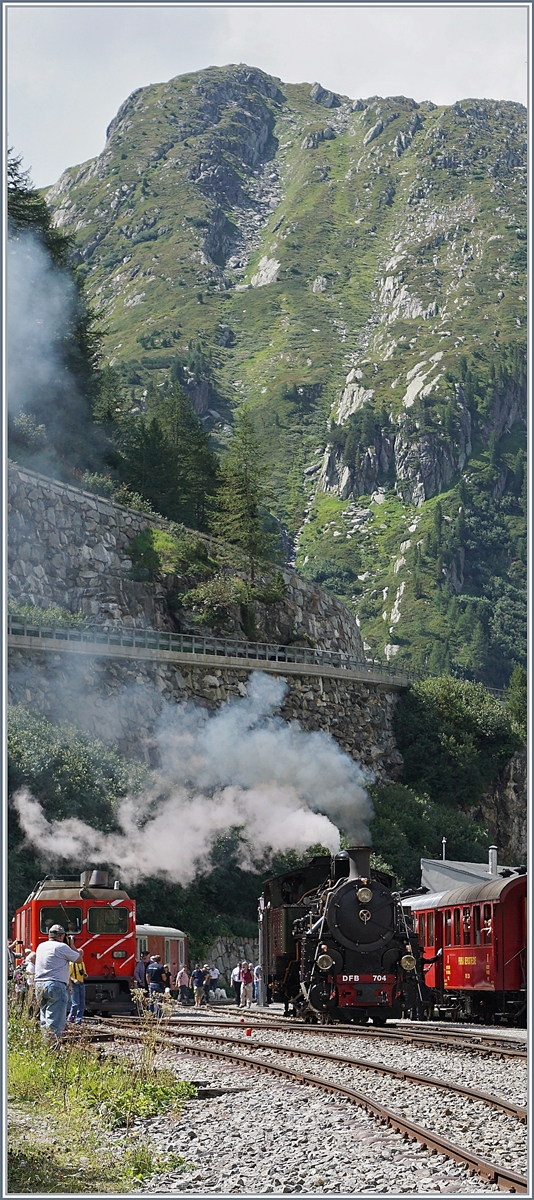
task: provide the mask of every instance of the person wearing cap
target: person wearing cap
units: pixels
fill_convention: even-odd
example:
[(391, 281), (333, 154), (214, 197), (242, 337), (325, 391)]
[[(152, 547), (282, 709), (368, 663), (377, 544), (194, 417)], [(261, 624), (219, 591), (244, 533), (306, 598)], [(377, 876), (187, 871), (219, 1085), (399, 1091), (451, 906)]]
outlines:
[(150, 958), (147, 968), (147, 980), (149, 987), (149, 1010), (157, 1017), (162, 1015), (161, 1003), (159, 997), (165, 992), (165, 985), (164, 981), (166, 977), (165, 969), (161, 962), (161, 954), (153, 954)]
[(39, 1005), (41, 1030), (44, 1034), (58, 1040), (64, 1032), (66, 1024), (70, 976), (69, 965), (83, 959), (83, 952), (67, 944), (65, 930), (61, 925), (55, 924), (48, 929), (48, 940), (40, 943), (37, 948), (35, 956), (35, 996)]

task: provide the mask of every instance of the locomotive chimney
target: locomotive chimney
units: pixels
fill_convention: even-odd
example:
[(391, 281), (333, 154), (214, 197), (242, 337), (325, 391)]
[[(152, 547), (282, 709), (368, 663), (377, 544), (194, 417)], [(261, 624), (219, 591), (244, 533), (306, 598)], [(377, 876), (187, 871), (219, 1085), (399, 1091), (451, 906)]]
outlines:
[(92, 872), (89, 881), (89, 886), (92, 887), (108, 888), (108, 872), (95, 869)]
[(498, 850), (497, 846), (493, 845), (489, 847), (489, 860), (488, 873), (491, 875), (497, 875), (497, 860)]
[(355, 846), (348, 848), (348, 853), (350, 865), (349, 878), (351, 880), (370, 877), (370, 860), (371, 848), (368, 846)]

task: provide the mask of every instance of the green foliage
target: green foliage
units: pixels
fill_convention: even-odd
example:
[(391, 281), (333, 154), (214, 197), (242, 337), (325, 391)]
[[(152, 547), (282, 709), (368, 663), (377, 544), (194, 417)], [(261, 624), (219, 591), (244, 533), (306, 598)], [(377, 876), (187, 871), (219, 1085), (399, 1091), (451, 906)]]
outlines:
[(506, 704), (511, 716), (514, 729), (521, 738), (526, 742), (527, 734), (528, 700), (528, 679), (526, 669), (518, 665), (513, 670), (505, 695)]
[(134, 577), (153, 578), (163, 575), (193, 575), (201, 578), (207, 576), (216, 569), (216, 562), (210, 558), (206, 544), (201, 538), (188, 533), (183, 529), (175, 534), (155, 528), (146, 528), (130, 542), (129, 551), (133, 566)]
[(248, 607), (252, 599), (252, 590), (247, 582), (238, 577), (219, 572), (210, 579), (197, 585), (183, 596), (183, 603), (185, 607), (191, 607), (196, 615), (196, 619), (200, 622), (217, 627), (226, 622), (235, 606)]
[(90, 623), (88, 619), (83, 613), (73, 613), (59, 605), (51, 604), (43, 608), (27, 603), (23, 603), (16, 599), (8, 600), (8, 614), (19, 617), (31, 623), (52, 625), (65, 628), (72, 627), (82, 627)]
[(506, 709), (486, 691), (482, 685), (443, 676), (428, 679), (411, 687), (399, 700), (396, 717), (397, 740), (404, 759), (404, 780), (407, 785), (428, 792), (433, 801), (462, 809), (477, 803), (485, 789), (519, 745), (519, 740), (512, 727), (512, 721)]
[(138, 493), (131, 491), (129, 487), (114, 480), (108, 475), (90, 472), (85, 472), (82, 479), (83, 488), (101, 496), (109, 496), (114, 502), (136, 510), (152, 514), (154, 510), (151, 504)]
[(222, 462), (220, 482), (217, 494), (217, 508), (212, 516), (211, 527), (217, 537), (242, 551), (247, 561), (249, 582), (253, 585), (259, 564), (273, 554), (276, 538), (266, 529), (265, 508), (267, 496), (265, 463), (249, 408), (244, 408), (237, 415), (232, 439), (228, 453)]
[[(11, 1122), (8, 1160), (9, 1192), (40, 1194), (52, 1192), (100, 1194), (105, 1191), (127, 1192), (132, 1182), (141, 1183), (152, 1175), (186, 1168), (184, 1157), (174, 1154), (159, 1155), (144, 1141), (122, 1140), (115, 1135), (112, 1150), (104, 1135), (108, 1129), (129, 1129), (133, 1120), (180, 1112), (185, 1101), (196, 1095), (194, 1085), (178, 1080), (172, 1072), (109, 1056), (102, 1061), (94, 1047), (83, 1042), (65, 1042), (60, 1049), (43, 1039), (39, 1026), (24, 1013), (11, 1008), (8, 1020), (8, 1085), (10, 1102), (17, 1111), (39, 1112), (45, 1143), (31, 1141), (31, 1126), (24, 1126), (24, 1138), (17, 1142)], [(65, 1121), (68, 1126), (68, 1135), (65, 1139)]]
[[(20, 704), (9, 708), (8, 721), (8, 796), (25, 786), (41, 804), (45, 815), (50, 821), (76, 817), (105, 832), (115, 829), (115, 812), (117, 800), (132, 789), (137, 790), (144, 776), (144, 769), (137, 764), (127, 764), (115, 750), (98, 739), (90, 737), (67, 725), (54, 726), (45, 717), (34, 715)], [(10, 804), (9, 813), (8, 844), (10, 861), (9, 884), (9, 909), (12, 913), (25, 899), (43, 872), (43, 865), (38, 856), (23, 846), (23, 835), (15, 811)]]
[(484, 862), (487, 856), (487, 830), (476, 824), (464, 813), (442, 803), (435, 803), (425, 792), (399, 784), (371, 789), (375, 814), (371, 824), (373, 842), (380, 855), (395, 875), (399, 887), (418, 887), (420, 883), (420, 857), (438, 858), (441, 854), (443, 836), (447, 836), (447, 851), (450, 858), (465, 861)]
[(189, 1083), (177, 1080), (170, 1071), (160, 1070), (147, 1077), (140, 1074), (134, 1074), (128, 1065), (109, 1058), (104, 1064), (97, 1064), (97, 1069), (92, 1071), (86, 1069), (84, 1076), (84, 1100), (87, 1106), (95, 1110), (112, 1127), (128, 1126), (136, 1118), (145, 1119), (179, 1109), (183, 1101), (195, 1095), (195, 1088)]
[(204, 527), (207, 517), (207, 503), (215, 488), (217, 473), (216, 458), (209, 448), (209, 436), (203, 429), (181, 387), (177, 384), (149, 396), (147, 413), (127, 423), (122, 422), (117, 430), (116, 441), (120, 454), (118, 470), (124, 483), (149, 501), (158, 512), (171, 519), (198, 528)]

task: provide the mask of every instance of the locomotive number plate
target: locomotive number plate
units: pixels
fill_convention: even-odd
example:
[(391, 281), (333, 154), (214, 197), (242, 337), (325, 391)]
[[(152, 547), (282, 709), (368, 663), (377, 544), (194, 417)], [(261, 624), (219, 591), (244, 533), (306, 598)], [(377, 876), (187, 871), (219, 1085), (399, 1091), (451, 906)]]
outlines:
[(337, 976), (337, 980), (344, 983), (351, 982), (373, 983), (376, 982), (395, 982), (395, 974), (345, 974)]

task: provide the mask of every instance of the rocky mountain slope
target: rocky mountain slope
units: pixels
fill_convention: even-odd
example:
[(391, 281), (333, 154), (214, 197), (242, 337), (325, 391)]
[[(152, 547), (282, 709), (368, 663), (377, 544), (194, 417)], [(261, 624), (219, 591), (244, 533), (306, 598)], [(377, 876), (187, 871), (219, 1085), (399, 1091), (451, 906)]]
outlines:
[(502, 685), (524, 653), (525, 626), (526, 202), (526, 112), (520, 104), (468, 99), (446, 108), (401, 97), (352, 99), (326, 92), (319, 84), (291, 85), (242, 65), (209, 69), (133, 92), (110, 124), (101, 156), (66, 172), (46, 196), (59, 226), (74, 234), (89, 297), (107, 325), (107, 350), (139, 412), (149, 388), (171, 375), (181, 379), (220, 449), (228, 439), (234, 407), (249, 400), (270, 462), (277, 515), (289, 533), (298, 570), (338, 593), (357, 612), (368, 651)]

